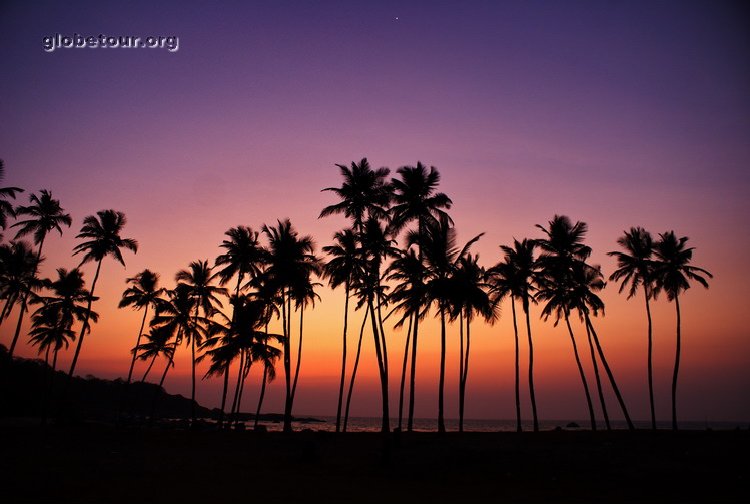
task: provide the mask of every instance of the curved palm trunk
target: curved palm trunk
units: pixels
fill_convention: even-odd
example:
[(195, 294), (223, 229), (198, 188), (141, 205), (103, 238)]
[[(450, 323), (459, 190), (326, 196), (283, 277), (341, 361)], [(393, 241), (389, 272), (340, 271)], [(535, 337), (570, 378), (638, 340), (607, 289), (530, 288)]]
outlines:
[(262, 405), (264, 398), (266, 387), (267, 381), (268, 365), (265, 363), (264, 368), (261, 387), (258, 404), (256, 411), (254, 422), (254, 430), (258, 431), (259, 419)]
[[(8, 359), (12, 361), (12, 357), (20, 334), (23, 318), (27, 308), (28, 295), (30, 291), (26, 290), (23, 295), (17, 324), (14, 335), (8, 354)], [(36, 276), (41, 258), (41, 253), (44, 241), (46, 235), (43, 235), (38, 248), (34, 269), (34, 278)]]
[(133, 350), (133, 355), (128, 373), (127, 384), (130, 384), (137, 356), (137, 349), (140, 344), (147, 316), (149, 304), (148, 303), (145, 307), (143, 316), (142, 321), (138, 335), (136, 345)]
[(459, 417), (460, 421), (459, 428), (460, 432), (463, 432), (464, 409), (466, 393), (466, 387), (468, 375), (470, 348), (470, 319), (467, 315), (466, 320), (466, 346), (465, 353), (463, 357), (463, 363), (460, 384), (461, 389), (460, 392)]
[(355, 360), (348, 390), (345, 411), (343, 426), (343, 432), (346, 432), (347, 428), (351, 400), (360, 357), (364, 330), (369, 312), (369, 306), (368, 304), (362, 322), (359, 335)]
[(676, 330), (676, 348), (675, 363), (672, 382), (672, 428), (674, 431), (678, 430), (676, 401), (677, 397), (677, 384), (681, 352), (681, 317), (679, 301), (679, 296), (675, 294), (676, 318), (677, 323)]
[(445, 433), (446, 431), (444, 419), (444, 394), (445, 372), (446, 337), (446, 331), (445, 316), (443, 308), (440, 309), (441, 325), (441, 344), (440, 363), (439, 386), (438, 422), (438, 433)]
[(224, 422), (225, 410), (227, 396), (229, 377), (229, 371), (230, 367), (228, 363), (225, 367), (223, 381), (222, 398), (220, 412), (220, 416), (218, 422), (218, 426), (220, 430), (223, 426)]
[(653, 385), (653, 377), (652, 354), (653, 349), (652, 332), (652, 321), (649, 300), (649, 294), (646, 286), (644, 284), (644, 293), (648, 323), (648, 364), (647, 362), (648, 375), (649, 397), (652, 429), (656, 431), (655, 407)]
[(149, 365), (146, 370), (140, 382), (144, 383), (153, 366), (158, 355), (158, 353), (152, 357), (152, 358)]
[(194, 325), (196, 332), (191, 338), (191, 422), (195, 424), (196, 418), (196, 409), (195, 407), (196, 403), (195, 399), (196, 383), (196, 363), (195, 348), (196, 344), (198, 321), (199, 305), (197, 302), (194, 319)]
[(530, 322), (529, 310), (526, 302), (524, 304), (524, 310), (526, 318), (527, 335), (529, 347), (529, 383), (530, 399), (532, 408), (533, 424), (534, 433), (539, 431), (539, 427), (536, 402), (535, 397), (535, 391), (533, 377), (533, 343)]
[(244, 387), (246, 382), (246, 379), (249, 374), (252, 362), (249, 358), (246, 361), (245, 368), (242, 373), (242, 379), (240, 387), (238, 401), (237, 410), (237, 414), (235, 418), (235, 425), (239, 425), (239, 418), (241, 411), (241, 402), (244, 391)]
[(612, 372), (608, 364), (596, 332), (591, 322), (587, 312), (584, 312), (585, 321), (590, 329), (601, 361), (617, 399), (627, 423), (629, 430), (634, 430), (635, 428), (633, 423), (629, 415), (623, 399), (615, 380)]
[(229, 418), (230, 423), (235, 417), (237, 410), (237, 406), (242, 377), (244, 367), (245, 357), (246, 352), (244, 348), (240, 352), (240, 360), (239, 364), (236, 384), (231, 408)]
[(399, 401), (398, 428), (399, 432), (402, 432), (403, 409), (404, 395), (409, 349), (413, 318), (413, 315), (410, 315), (405, 344), (402, 371), (400, 384)]
[(298, 351), (296, 363), (293, 383), (290, 401), (290, 410), (292, 409), (297, 387), (298, 380), (301, 363), (302, 344), (303, 338), (303, 321), (304, 307), (300, 305), (300, 323), (299, 332)]
[(415, 315), (412, 339), (410, 374), (409, 401), (407, 431), (412, 433), (413, 429), (414, 409), (415, 385), (416, 368), (417, 354), (417, 345), (419, 322), (419, 306)]
[(27, 306), (26, 301), (26, 294), (22, 297), (17, 324), (15, 330), (14, 336), (12, 340), (10, 348), (8, 352), (8, 359), (12, 360), (15, 348), (20, 335), (23, 318), (25, 314)]
[[(174, 353), (173, 351), (161, 376), (157, 389), (155, 389), (154, 394), (152, 401), (152, 406), (151, 411), (150, 420), (153, 424), (156, 414), (156, 410), (157, 400), (159, 396), (159, 392), (163, 389), (163, 384), (167, 375), (168, 371), (173, 364), (174, 358)], [(179, 342), (179, 334), (177, 339)]]
[(606, 428), (609, 432), (611, 428), (607, 409), (600, 377), (598, 364), (596, 358), (590, 330), (587, 325), (586, 329), (588, 345), (589, 343), (590, 354), (592, 361), (600, 404), (601, 406)]
[(459, 334), (460, 338), (459, 353), (459, 380), (458, 384), (459, 394), (459, 432), (463, 432), (463, 402), (464, 392), (463, 387), (464, 365), (464, 349), (463, 310), (460, 311), (459, 318)]
[(287, 313), (286, 300), (286, 294), (285, 289), (282, 289), (282, 296), (281, 300), (282, 308), (282, 320), (284, 340), (283, 345), (284, 353), (283, 360), (285, 379), (285, 400), (284, 413), (283, 430), (286, 434), (292, 431), (291, 422), (291, 406), (290, 402), (291, 392), (291, 371), (290, 348), (290, 337), (288, 321), (291, 317), (291, 313)]
[(88, 298), (86, 314), (78, 340), (76, 348), (68, 375), (68, 382), (70, 382), (72, 378), (82, 346), (85, 334), (88, 329), (89, 320), (94, 294), (96, 284), (99, 276), (102, 260), (99, 260)]
[[(377, 309), (379, 329), (380, 331), (382, 351), (383, 354), (384, 370), (386, 376), (389, 376), (388, 356), (386, 339), (383, 321), (381, 308), (382, 304), (382, 300), (380, 295), (378, 292), (378, 300), (377, 298), (378, 305)], [(378, 289), (380, 286), (378, 284)]]
[(347, 280), (345, 287), (345, 301), (344, 320), (342, 342), (342, 361), (337, 408), (336, 425), (335, 432), (340, 432), (342, 407), (346, 372), (347, 344), (348, 309), (349, 303), (349, 283)]
[(576, 342), (574, 336), (569, 320), (568, 314), (566, 309), (565, 314), (565, 320), (573, 347), (575, 359), (583, 385), (588, 409), (592, 431), (596, 431), (597, 429), (594, 413), (592, 402), (586, 377), (580, 360)]
[(511, 296), (512, 315), (514, 332), (515, 352), (515, 395), (516, 417), (516, 428), (517, 432), (522, 432), (520, 398), (520, 370), (519, 347), (519, 341), (517, 323), (517, 319), (515, 307), (515, 300), (514, 296)]
[(381, 432), (386, 433), (390, 432), (390, 427), (388, 389), (388, 377), (385, 368), (383, 352), (381, 346), (381, 336), (379, 332), (376, 313), (373, 303), (373, 298), (369, 297), (368, 302), (370, 309), (370, 315), (377, 359), (378, 363), (381, 386), (382, 404), (382, 410), (383, 410), (381, 426)]

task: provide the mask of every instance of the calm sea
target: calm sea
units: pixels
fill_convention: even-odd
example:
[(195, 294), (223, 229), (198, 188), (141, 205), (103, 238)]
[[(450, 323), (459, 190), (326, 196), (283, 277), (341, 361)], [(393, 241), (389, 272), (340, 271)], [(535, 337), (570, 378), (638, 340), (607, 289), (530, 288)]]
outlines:
[[(471, 432), (496, 432), (503, 431), (512, 432), (516, 430), (516, 420), (488, 420), (464, 419), (464, 430)], [(750, 428), (750, 423), (746, 422), (704, 421), (686, 421), (679, 424), (681, 429), (690, 430), (702, 430), (711, 429), (720, 430), (741, 428), (746, 429)], [(347, 432), (380, 432), (381, 422), (381, 417), (350, 417), (347, 427)], [(293, 422), (293, 430), (335, 431), (336, 417), (316, 416), (321, 422)], [(582, 429), (590, 428), (589, 422), (582, 420), (540, 420), (539, 424), (540, 430), (552, 430), (558, 427), (565, 429), (576, 429), (568, 426), (572, 423), (577, 424)], [(414, 431), (437, 431), (437, 420), (420, 418), (414, 420)], [(282, 431), (282, 422), (260, 422), (270, 431)], [(446, 429), (450, 431), (458, 431), (458, 419), (445, 419)], [(616, 429), (627, 429), (627, 424), (623, 421), (612, 421), (612, 427)], [(650, 421), (636, 421), (634, 425), (638, 428), (649, 429)], [(657, 422), (657, 427), (661, 429), (671, 429), (671, 421)], [(531, 421), (526, 421), (521, 423), (524, 430), (531, 431), (533, 426)], [(395, 428), (398, 424), (397, 419), (391, 419), (391, 429)], [(600, 422), (597, 428), (604, 429), (604, 423)], [(403, 420), (403, 429), (406, 430), (406, 420)], [(247, 422), (248, 428), (252, 428), (252, 422)]]

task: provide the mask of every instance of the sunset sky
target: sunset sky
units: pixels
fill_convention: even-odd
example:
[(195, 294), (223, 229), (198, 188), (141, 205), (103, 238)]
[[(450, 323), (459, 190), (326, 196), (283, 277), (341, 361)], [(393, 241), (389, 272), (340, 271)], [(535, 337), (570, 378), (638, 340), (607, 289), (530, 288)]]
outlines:
[[(0, 5), (0, 155), (7, 168), (2, 185), (26, 188), (17, 202), (26, 204), (29, 193), (48, 188), (75, 220), (62, 238), (52, 234), (45, 244), (44, 276), (79, 264), (70, 254), (83, 218), (107, 207), (123, 211), (129, 219), (123, 235), (140, 241), (138, 255), (125, 254), (127, 269), (107, 258), (103, 266), (95, 307), (102, 317), (84, 344), (77, 371), (106, 378), (125, 377), (141, 314), (116, 308), (127, 278), (147, 267), (160, 273), (164, 287), (174, 287), (174, 273), (196, 259), (215, 259), (225, 230), (235, 225), (261, 226), (287, 216), (301, 233), (313, 235), (320, 250), (347, 221), (339, 216), (318, 220), (319, 210), (337, 200), (320, 189), (342, 183), (335, 165), (367, 157), (374, 167), (413, 165), (419, 160), (440, 170), (442, 190), (450, 196), (460, 243), (486, 232), (473, 249), (487, 268), (501, 259), (499, 245), (540, 234), (534, 224), (545, 224), (556, 213), (589, 223), (593, 259), (608, 277), (616, 263), (606, 256), (624, 230), (639, 224), (655, 234), (672, 229), (695, 247), (694, 262), (715, 274), (708, 291), (697, 285), (682, 298), (684, 347), (680, 381), (680, 418), (687, 420), (750, 420), (750, 348), (746, 293), (750, 272), (743, 267), (750, 244), (750, 34), (740, 2), (271, 2), (9, 2)], [(642, 297), (627, 301), (611, 281), (602, 295), (607, 315), (594, 321), (634, 419), (648, 419), (645, 312)], [(335, 415), (344, 294), (325, 289), (315, 310), (306, 314), (305, 344), (295, 414)], [(474, 324), (466, 414), (467, 418), (513, 418), (513, 332), (508, 303), (494, 327)], [(585, 402), (566, 330), (539, 320), (539, 307), (533, 307), (537, 403), (542, 419), (587, 418)], [(657, 418), (669, 419), (669, 391), (674, 355), (675, 306), (662, 297), (653, 305)], [(56, 34), (178, 36), (180, 49), (71, 48), (45, 52), (42, 39)], [(436, 417), (439, 326), (430, 320), (420, 332), (416, 400), (418, 417)], [(372, 336), (366, 332), (361, 372), (352, 407), (355, 415), (379, 415), (380, 403)], [(446, 417), (457, 417), (458, 327), (449, 328)], [(165, 385), (168, 392), (190, 395), (189, 351), (182, 347)], [(397, 406), (398, 381), (405, 331), (388, 331), (392, 405)], [(197, 399), (206, 406), (219, 406), (221, 379), (200, 382)], [(264, 412), (283, 410), (282, 366), (269, 390)], [(254, 410), (261, 373), (252, 371), (243, 409)], [(0, 343), (8, 346), (17, 312), (0, 329)], [(37, 355), (24, 336), (18, 354), (28, 358)], [(524, 380), (524, 417), (531, 414)], [(574, 327), (583, 346), (585, 331), (577, 321)], [(350, 328), (360, 325), (362, 313), (352, 315)], [(90, 282), (95, 264), (83, 267)], [(620, 418), (613, 397), (609, 413)], [(60, 357), (65, 368), (72, 353)]]

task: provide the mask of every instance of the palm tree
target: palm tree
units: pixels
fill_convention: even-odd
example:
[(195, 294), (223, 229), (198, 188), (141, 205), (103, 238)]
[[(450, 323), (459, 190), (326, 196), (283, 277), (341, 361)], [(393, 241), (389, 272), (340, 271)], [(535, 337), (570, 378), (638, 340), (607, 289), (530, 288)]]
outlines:
[(520, 433), (522, 429), (521, 422), (519, 372), (519, 342), (515, 304), (517, 299), (521, 301), (526, 320), (527, 337), (529, 346), (529, 388), (533, 419), (533, 428), (536, 433), (539, 429), (535, 396), (533, 365), (533, 343), (531, 332), (529, 308), (530, 302), (537, 302), (532, 294), (535, 289), (534, 283), (537, 275), (537, 267), (534, 255), (536, 244), (534, 240), (524, 239), (520, 242), (514, 238), (513, 246), (500, 246), (504, 254), (504, 259), (490, 270), (490, 283), (493, 296), (493, 302), (498, 303), (506, 296), (510, 296), (513, 320), (515, 347), (515, 380), (516, 430)]
[[(450, 283), (453, 287), (451, 320), (459, 319), (460, 327), (459, 395), (459, 432), (463, 432), (464, 409), (470, 357), (471, 339), (471, 323), (475, 315), (479, 315), (487, 322), (493, 325), (497, 317), (496, 309), (498, 305), (493, 302), (488, 293), (487, 273), (478, 263), (478, 255), (467, 254), (458, 258)], [(464, 320), (466, 325), (465, 340), (464, 339)]]
[(24, 241), (17, 241), (7, 245), (3, 244), (0, 250), (0, 257), (3, 267), (0, 279), (3, 295), (7, 299), (6, 304), (8, 316), (13, 305), (20, 299), (20, 310), (13, 338), (8, 353), (8, 359), (11, 360), (19, 338), (24, 314), (26, 310), (29, 295), (42, 287), (43, 283), (36, 275), (37, 267), (37, 259), (30, 246)]
[[(76, 237), (85, 240), (74, 248), (74, 256), (80, 253), (85, 254), (78, 267), (92, 261), (97, 263), (96, 271), (91, 286), (87, 307), (87, 311), (90, 312), (97, 280), (99, 276), (102, 262), (105, 257), (111, 256), (125, 267), (125, 263), (120, 249), (125, 248), (136, 253), (138, 248), (138, 243), (134, 239), (121, 237), (120, 235), (126, 223), (126, 216), (121, 212), (109, 209), (97, 212), (97, 216), (87, 216), (83, 221), (83, 225), (80, 232)], [(73, 375), (84, 340), (84, 336), (88, 329), (89, 317), (85, 317), (80, 333), (68, 376), (70, 381)]]
[[(72, 327), (76, 320), (82, 322), (88, 317), (95, 323), (98, 319), (98, 313), (85, 309), (84, 304), (90, 298), (90, 293), (85, 287), (82, 272), (77, 269), (69, 271), (59, 267), (56, 280), (44, 280), (44, 286), (51, 291), (52, 296), (35, 296), (31, 303), (42, 304), (32, 315), (31, 344), (40, 344), (40, 352), (46, 350), (44, 361), (48, 362), (48, 352), (51, 347), (53, 352), (52, 375), (49, 385), (49, 390), (45, 398), (51, 393), (57, 361), (58, 352), (63, 346), (67, 349), (69, 342), (75, 340), (75, 334)], [(45, 421), (46, 419), (46, 398), (45, 400)]]
[[(207, 321), (214, 313), (217, 306), (223, 306), (217, 295), (227, 296), (226, 288), (217, 287), (212, 284), (215, 275), (212, 275), (212, 269), (208, 264), (208, 260), (191, 262), (188, 269), (179, 270), (175, 277), (179, 288), (185, 289), (193, 301), (194, 311), (194, 327), (198, 326), (199, 309), (202, 309), (204, 317)], [(195, 395), (196, 383), (195, 376), (196, 354), (196, 346), (202, 343), (199, 332), (187, 335), (191, 348), (192, 371), (191, 376), (191, 419), (194, 424), (196, 420), (195, 409)]]
[[(23, 192), (23, 189), (16, 187), (2, 187), (0, 190), (0, 228), (6, 229), (8, 216), (15, 217), (15, 211), (12, 205), (6, 200), (9, 198), (15, 199), (17, 193)], [(2, 159), (0, 159), (0, 180), (4, 179), (4, 163)], [(0, 238), (2, 238), (1, 234)]]
[(334, 289), (343, 284), (345, 298), (342, 344), (342, 360), (337, 407), (336, 426), (336, 432), (340, 432), (342, 405), (346, 372), (347, 344), (347, 334), (350, 290), (356, 274), (358, 265), (357, 260), (358, 249), (356, 236), (352, 229), (345, 229), (334, 234), (334, 245), (326, 246), (322, 249), (330, 258), (323, 268), (322, 273), (328, 280), (329, 286)]
[(619, 290), (621, 294), (628, 285), (629, 287), (627, 299), (634, 297), (641, 286), (644, 294), (648, 326), (647, 338), (648, 344), (647, 372), (648, 376), (649, 398), (652, 429), (656, 430), (656, 423), (653, 386), (652, 346), (652, 321), (649, 301), (653, 297), (654, 281), (653, 272), (654, 268), (653, 255), (653, 239), (650, 233), (641, 227), (634, 227), (624, 233), (616, 242), (626, 251), (612, 251), (607, 254), (617, 259), (618, 268), (608, 279), (621, 282)]
[(266, 287), (278, 295), (281, 306), (283, 333), (283, 344), (285, 383), (284, 432), (291, 432), (291, 424), (293, 400), (292, 387), (290, 338), (291, 334), (291, 315), (292, 301), (295, 295), (295, 289), (319, 271), (319, 262), (314, 253), (314, 243), (311, 236), (299, 236), (289, 220), (277, 221), (277, 227), (263, 226), (262, 231), (267, 237), (269, 242), (269, 257), (268, 266), (264, 274), (264, 280)]
[(382, 218), (387, 215), (387, 210), (391, 197), (390, 188), (386, 179), (391, 170), (387, 168), (371, 169), (367, 158), (363, 158), (359, 164), (353, 161), (350, 168), (342, 164), (335, 164), (339, 168), (344, 181), (341, 187), (328, 187), (321, 191), (332, 191), (340, 198), (341, 202), (325, 207), (321, 212), (318, 218), (339, 214), (343, 214), (348, 218), (352, 219), (354, 233), (362, 233), (364, 223), (369, 217)]
[[(391, 184), (393, 191), (393, 204), (391, 208), (392, 224), (394, 234), (403, 229), (412, 221), (417, 221), (416, 244), (419, 248), (418, 257), (419, 262), (423, 263), (424, 257), (422, 248), (425, 235), (425, 226), (429, 223), (433, 223), (443, 218), (452, 223), (444, 209), (450, 209), (452, 204), (451, 199), (443, 193), (435, 191), (440, 181), (440, 175), (437, 169), (431, 166), (428, 172), (426, 167), (419, 161), (416, 166), (404, 166), (396, 170), (401, 179), (392, 179)], [(410, 387), (409, 410), (407, 430), (412, 431), (413, 427), (416, 362), (419, 322), (419, 316), (414, 321), (412, 335), (412, 349), (410, 371)]]
[(127, 283), (132, 285), (125, 290), (119, 303), (118, 308), (122, 308), (130, 306), (137, 310), (143, 309), (143, 315), (132, 357), (127, 379), (127, 384), (130, 384), (137, 356), (136, 349), (139, 348), (149, 308), (151, 306), (158, 308), (159, 304), (164, 301), (160, 297), (166, 290), (158, 287), (159, 278), (159, 274), (146, 269), (131, 278), (127, 278)]
[(234, 294), (238, 296), (245, 276), (249, 276), (251, 280), (261, 275), (263, 265), (266, 261), (268, 253), (259, 242), (259, 233), (246, 226), (237, 226), (230, 229), (224, 233), (230, 238), (222, 241), (220, 247), (227, 251), (215, 259), (215, 267), (224, 266), (217, 273), (220, 285), (223, 286), (227, 283), (236, 275), (237, 281)]
[(588, 230), (587, 223), (578, 221), (574, 225), (568, 216), (555, 215), (546, 228), (541, 225), (536, 225), (547, 237), (534, 241), (543, 252), (537, 260), (539, 271), (537, 278), (539, 289), (536, 298), (546, 302), (541, 314), (546, 321), (553, 313), (555, 317), (555, 326), (564, 318), (573, 347), (574, 355), (586, 398), (592, 430), (597, 430), (593, 407), (586, 377), (580, 359), (574, 334), (569, 320), (574, 301), (572, 294), (573, 270), (577, 265), (583, 263), (591, 255), (591, 249), (582, 243)]
[(456, 245), (455, 230), (450, 224), (447, 216), (443, 216), (438, 220), (429, 222), (424, 229), (425, 233), (422, 244), (427, 274), (427, 290), (430, 301), (436, 305), (441, 323), (441, 343), (438, 414), (438, 433), (445, 433), (444, 410), (445, 357), (446, 349), (446, 317), (450, 316), (453, 297), (453, 289), (451, 277), (455, 271), (458, 260), (468, 252), (470, 246), (482, 236), (481, 234), (473, 238), (459, 251)]
[(708, 283), (705, 277), (713, 278), (712, 274), (702, 268), (689, 265), (692, 259), (694, 247), (686, 247), (687, 237), (677, 238), (673, 230), (660, 234), (660, 239), (655, 243), (654, 252), (657, 262), (654, 273), (656, 284), (655, 293), (661, 290), (666, 292), (668, 300), (675, 302), (677, 320), (676, 327), (676, 350), (675, 363), (672, 382), (672, 430), (678, 430), (676, 401), (677, 395), (677, 384), (681, 352), (681, 317), (679, 301), (679, 295), (690, 288), (690, 280), (695, 281), (708, 289)]
[(145, 382), (156, 360), (159, 356), (163, 356), (167, 358), (169, 364), (173, 365), (173, 355), (176, 348), (176, 342), (172, 341), (173, 335), (166, 326), (157, 328), (153, 328), (143, 336), (145, 341), (133, 348), (133, 352), (139, 360), (149, 360), (149, 364), (140, 382)]
[(407, 319), (409, 322), (405, 344), (399, 398), (398, 430), (402, 431), (403, 405), (406, 374), (410, 345), (410, 339), (413, 334), (413, 328), (416, 323), (416, 319), (423, 320), (427, 313), (428, 301), (429, 301), (427, 287), (425, 283), (426, 270), (423, 263), (418, 257), (414, 249), (409, 247), (406, 251), (401, 251), (386, 271), (386, 279), (395, 283), (395, 287), (390, 295), (390, 299), (395, 305), (391, 313), (398, 311), (402, 313), (401, 318), (395, 323), (395, 328), (402, 327)]
[[(208, 318), (195, 315), (196, 302), (191, 289), (186, 284), (178, 284), (175, 289), (167, 291), (167, 299), (159, 305), (156, 313), (150, 324), (153, 330), (157, 329), (165, 331), (159, 336), (167, 339), (174, 338), (174, 347), (180, 346), (184, 338), (189, 344), (195, 340), (202, 341), (207, 334), (209, 322)], [(159, 388), (162, 387), (169, 369), (174, 366), (174, 353), (172, 351), (159, 383)], [(153, 420), (157, 395), (155, 392), (152, 415)]]
[(263, 401), (265, 395), (266, 385), (275, 379), (276, 375), (275, 366), (276, 361), (281, 357), (281, 350), (269, 344), (269, 339), (272, 337), (281, 342), (281, 336), (259, 333), (256, 337), (250, 349), (250, 354), (252, 361), (261, 363), (263, 366), (263, 372), (260, 392), (254, 422), (254, 430), (257, 430)]

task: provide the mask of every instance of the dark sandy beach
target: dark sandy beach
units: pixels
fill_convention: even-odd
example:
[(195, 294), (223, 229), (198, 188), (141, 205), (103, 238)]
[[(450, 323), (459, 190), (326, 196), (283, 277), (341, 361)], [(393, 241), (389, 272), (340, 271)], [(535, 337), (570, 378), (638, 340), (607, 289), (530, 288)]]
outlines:
[(747, 460), (750, 431), (614, 432), (471, 433), (443, 435), (427, 433), (385, 437), (375, 433), (334, 434), (325, 432), (271, 433), (124, 429), (98, 424), (82, 424), (75, 426), (41, 428), (34, 425), (5, 425), (0, 473), (3, 502), (129, 503), (134, 502), (277, 502), (281, 503), (344, 502), (572, 502), (744, 502), (748, 489)]

